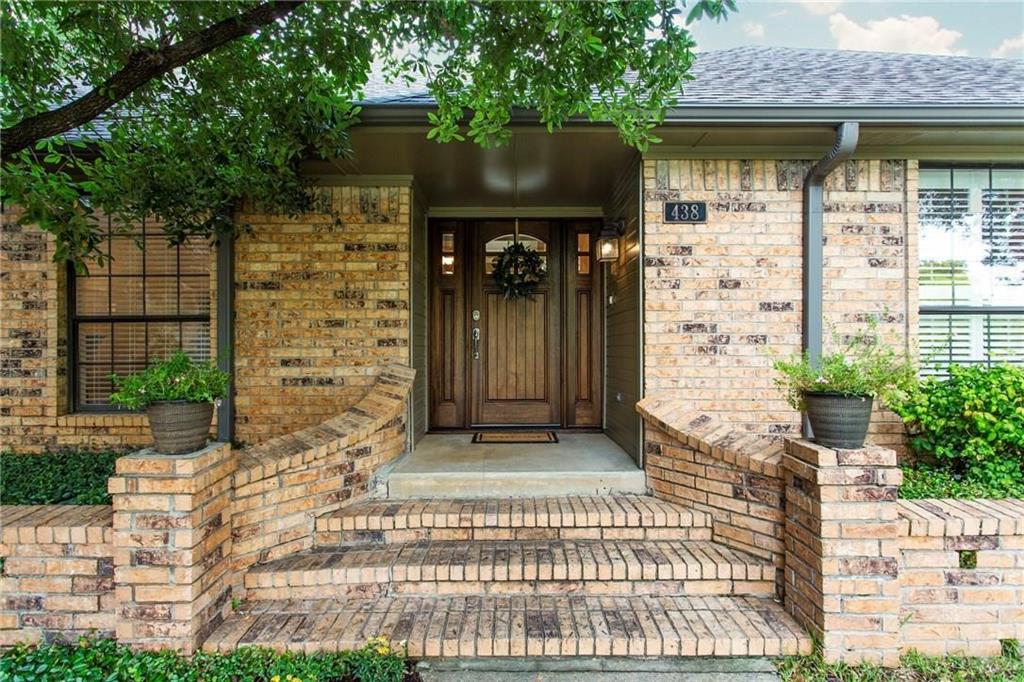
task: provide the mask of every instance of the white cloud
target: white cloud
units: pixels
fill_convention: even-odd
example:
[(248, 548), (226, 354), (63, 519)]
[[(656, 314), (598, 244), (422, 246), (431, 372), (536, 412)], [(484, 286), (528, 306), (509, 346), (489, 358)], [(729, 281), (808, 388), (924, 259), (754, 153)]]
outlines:
[(842, 4), (842, 0), (797, 0), (797, 3), (801, 5), (810, 12), (814, 14), (823, 15), (830, 14), (836, 11)]
[(1014, 38), (1009, 38), (1002, 41), (999, 46), (991, 51), (991, 56), (1001, 58), (1011, 58), (1024, 59), (1024, 32), (1021, 35)]
[(862, 25), (840, 13), (829, 16), (830, 31), (839, 49), (955, 55), (967, 55), (967, 50), (955, 47), (955, 43), (962, 37), (962, 33), (942, 27), (934, 17), (904, 15), (877, 20), (870, 20)]
[(754, 38), (765, 38), (765, 27), (763, 24), (754, 22), (745, 22), (741, 27), (743, 32), (747, 37)]

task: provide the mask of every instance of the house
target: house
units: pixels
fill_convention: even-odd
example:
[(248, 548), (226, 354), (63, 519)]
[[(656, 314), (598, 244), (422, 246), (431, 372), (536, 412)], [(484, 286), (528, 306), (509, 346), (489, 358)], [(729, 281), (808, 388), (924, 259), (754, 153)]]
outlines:
[[(389, 364), (415, 368), (401, 448), (411, 453), (389, 473), (390, 497), (468, 497), (661, 492), (680, 502), (686, 476), (702, 495), (723, 488), (776, 511), (715, 527), (715, 540), (773, 563), (780, 575), (726, 556), (723, 563), (750, 573), (748, 594), (763, 596), (782, 582), (781, 445), (763, 460), (745, 455), (742, 483), (669, 466), (667, 452), (710, 452), (719, 441), (673, 428), (671, 415), (700, 413), (739, 444), (747, 436), (799, 437), (801, 422), (772, 384), (771, 357), (826, 348), (876, 315), (887, 342), (921, 350), (929, 366), (943, 362), (1024, 361), (1024, 64), (1016, 60), (751, 47), (700, 54), (684, 96), (656, 132), (663, 141), (642, 154), (623, 145), (612, 127), (578, 121), (551, 135), (527, 111), (514, 114), (509, 145), (487, 150), (468, 143), (435, 144), (425, 138), (430, 99), (421, 87), (370, 82), (359, 126), (352, 131), (353, 158), (307, 164), (321, 197), (319, 210), (299, 217), (268, 215), (240, 205), (236, 220), (251, 229), (236, 240), (166, 249), (156, 224), (140, 225), (145, 251), (124, 238), (109, 241), (110, 265), (80, 276), (51, 262), (53, 245), (42, 232), (16, 225), (17, 207), (5, 207), (0, 286), (3, 314), (0, 433), (4, 446), (27, 452), (66, 447), (135, 447), (149, 442), (145, 417), (109, 409), (110, 372), (130, 372), (178, 347), (231, 369), (235, 392), (217, 411), (217, 439), (253, 447), (326, 422), (363, 401)], [(538, 253), (546, 273), (532, 297), (508, 300), (492, 278), (496, 256), (516, 242)], [(561, 444), (486, 445), (487, 456), (467, 459), (468, 433), (509, 432), (557, 432)], [(318, 534), (371, 531), (410, 535), (366, 511), (315, 527)], [(900, 447), (903, 425), (879, 411), (869, 440), (878, 446)], [(674, 510), (653, 506), (606, 513), (657, 517), (661, 526), (684, 526)], [(254, 578), (247, 587), (270, 595), (279, 584)]]

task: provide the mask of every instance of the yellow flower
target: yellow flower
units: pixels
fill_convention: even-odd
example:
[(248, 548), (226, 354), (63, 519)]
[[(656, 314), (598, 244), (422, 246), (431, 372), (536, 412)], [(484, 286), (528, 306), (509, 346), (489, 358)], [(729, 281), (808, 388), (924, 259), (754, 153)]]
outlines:
[(278, 675), (274, 675), (270, 680), (270, 682), (280, 682), (280, 676)]

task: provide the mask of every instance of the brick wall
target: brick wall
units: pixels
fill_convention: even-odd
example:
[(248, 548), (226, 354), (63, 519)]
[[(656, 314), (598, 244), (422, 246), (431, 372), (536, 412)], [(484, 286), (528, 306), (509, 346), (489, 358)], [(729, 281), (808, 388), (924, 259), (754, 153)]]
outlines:
[(0, 557), (5, 557), (0, 578), (0, 646), (8, 646), (18, 642), (41, 642), (63, 637), (71, 639), (94, 631), (102, 636), (113, 636), (115, 627), (112, 509), (109, 505), (74, 506), (44, 505), (40, 506), (2, 506), (3, 529), (0, 538)]
[[(644, 167), (645, 394), (686, 399), (695, 410), (712, 414), (742, 429), (762, 434), (785, 434), (799, 431), (799, 419), (772, 384), (771, 356), (799, 353), (801, 341), (802, 269), (802, 186), (810, 161), (754, 160), (647, 160)], [(889, 341), (904, 345), (908, 329), (916, 329), (916, 162), (871, 160), (845, 162), (828, 177), (825, 194), (825, 315), (840, 335), (861, 326), (866, 314), (885, 314), (882, 330)], [(684, 199), (707, 201), (708, 223), (692, 225), (666, 224), (663, 220), (663, 201)], [(880, 443), (899, 442), (899, 428), (890, 417), (878, 415), (873, 424), (872, 441)]]
[[(0, 232), (0, 447), (28, 453), (66, 448), (105, 449), (125, 449), (148, 445), (151, 439), (146, 418), (141, 414), (121, 414), (71, 413), (68, 389), (68, 301), (66, 267), (53, 262), (55, 239), (36, 227), (18, 225), (19, 208), (6, 206), (3, 210)], [(214, 256), (211, 255), (211, 297), (215, 297)], [(211, 335), (215, 324), (211, 307)]]
[(244, 212), (236, 220), (253, 228), (236, 242), (236, 438), (251, 445), (328, 420), (359, 400), (371, 386), (377, 368), (390, 362), (409, 364), (409, 273), (410, 187), (323, 187), (320, 211), (293, 218)]
[(900, 542), (900, 568), (899, 583), (901, 592), (900, 633), (903, 650), (914, 649), (933, 656), (961, 652), (976, 656), (1000, 655), (1002, 639), (1024, 640), (1024, 501), (904, 500), (898, 504), (903, 525)]
[(712, 518), (713, 540), (771, 561), (778, 570), (777, 581), (781, 583), (785, 549), (784, 543), (783, 483), (779, 466), (783, 446), (766, 438), (740, 431), (709, 415), (690, 411), (685, 401), (646, 398), (636, 406), (644, 421), (644, 461), (649, 485), (656, 496), (708, 514)]
[(338, 509), (345, 504), (365, 497), (374, 471), (404, 451), (406, 440), (406, 417), (409, 397), (415, 372), (408, 367), (390, 366), (381, 371), (370, 391), (352, 408), (316, 426), (248, 448), (240, 453), (239, 469), (234, 478), (235, 493), (232, 522), (233, 546), (233, 565), (238, 581), (248, 566), (313, 547), (316, 517)]

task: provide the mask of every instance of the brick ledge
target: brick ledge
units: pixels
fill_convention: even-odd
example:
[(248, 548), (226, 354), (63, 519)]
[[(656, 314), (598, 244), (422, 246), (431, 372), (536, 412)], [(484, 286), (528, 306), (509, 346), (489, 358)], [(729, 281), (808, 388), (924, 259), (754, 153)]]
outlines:
[(683, 400), (648, 397), (636, 403), (636, 409), (643, 419), (690, 447), (715, 458), (755, 473), (777, 478), (781, 477), (780, 467), (784, 445), (763, 436), (743, 432), (729, 425), (724, 425), (713, 415), (694, 410)]
[(358, 443), (400, 415), (405, 408), (405, 401), (411, 391), (415, 370), (406, 366), (393, 364), (384, 367), (368, 392), (361, 400), (338, 416), (309, 428), (278, 437), (243, 450), (240, 455), (239, 468), (234, 477), (235, 487), (270, 477), (287, 470), (309, 464)]
[(905, 527), (903, 535), (915, 537), (926, 537), (994, 535), (1024, 535), (1024, 499), (990, 500), (932, 499), (915, 499), (911, 500), (899, 500), (899, 516)]

